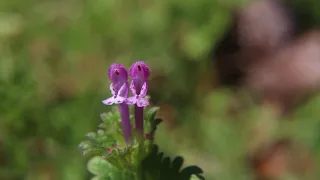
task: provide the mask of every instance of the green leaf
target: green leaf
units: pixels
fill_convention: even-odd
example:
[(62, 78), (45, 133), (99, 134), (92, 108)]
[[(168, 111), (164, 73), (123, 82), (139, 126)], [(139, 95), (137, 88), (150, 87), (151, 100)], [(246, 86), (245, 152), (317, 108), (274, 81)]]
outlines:
[(109, 177), (111, 176), (96, 176), (92, 178), (90, 179), (92, 180), (113, 180)]
[(180, 169), (183, 163), (183, 158), (179, 156), (174, 159), (172, 163), (170, 159), (170, 158), (164, 156), (163, 152), (158, 152), (158, 147), (157, 145), (153, 145), (151, 153), (141, 162), (141, 173), (142, 177), (140, 177), (144, 180), (164, 180), (162, 179), (171, 180), (190, 180), (191, 176), (194, 175), (199, 179), (203, 180), (204, 178), (201, 174), (203, 173), (202, 169), (197, 166), (189, 166), (185, 168), (180, 171)]
[(155, 119), (156, 114), (160, 108), (158, 107), (154, 107), (150, 109), (149, 109), (147, 113), (147, 119), (150, 123), (151, 122)]
[(203, 176), (199, 175), (192, 175), (190, 179), (191, 180), (205, 180)]
[(193, 174), (201, 174), (203, 173), (202, 169), (196, 166), (189, 166), (185, 168), (179, 173), (181, 173), (182, 179), (190, 179)]
[(105, 135), (105, 131), (101, 130), (103, 129), (98, 129), (97, 132), (98, 136), (104, 136)]
[(92, 146), (91, 142), (89, 141), (84, 141), (80, 143), (78, 147), (81, 149), (85, 150), (91, 148)]
[(101, 147), (97, 147), (99, 148), (90, 148), (86, 150), (83, 150), (83, 156), (95, 156), (100, 155), (105, 152), (105, 149)]
[(152, 122), (151, 120), (151, 127), (150, 138), (151, 140), (155, 138), (154, 135), (155, 137), (155, 132), (157, 128), (157, 127), (163, 120), (158, 118), (156, 120), (155, 118)]
[(93, 174), (99, 176), (103, 176), (107, 175), (110, 170), (111, 172), (113, 168), (112, 167), (107, 161), (98, 156), (94, 156), (96, 157), (91, 158), (88, 163), (87, 166), (88, 170)]
[(180, 156), (179, 156), (175, 158), (172, 163), (172, 169), (175, 171), (179, 171), (181, 168), (183, 164), (183, 160), (184, 161), (182, 157)]
[(94, 132), (89, 132), (86, 136), (87, 138), (91, 140), (95, 140), (97, 138), (97, 134)]
[(111, 120), (112, 114), (113, 113), (109, 112), (107, 113), (103, 113), (100, 115), (103, 122), (108, 121), (110, 118)]

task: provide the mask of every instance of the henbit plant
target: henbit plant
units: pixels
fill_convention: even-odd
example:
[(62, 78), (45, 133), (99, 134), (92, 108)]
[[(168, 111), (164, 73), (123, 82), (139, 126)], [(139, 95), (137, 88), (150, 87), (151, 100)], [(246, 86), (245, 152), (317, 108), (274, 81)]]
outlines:
[[(130, 88), (132, 96), (128, 98), (129, 90), (127, 71), (123, 65), (115, 63), (110, 66), (108, 73), (109, 78), (111, 82), (110, 87), (112, 95), (113, 96), (101, 102), (107, 105), (118, 104), (118, 112), (116, 108), (107, 113), (103, 113), (101, 116), (103, 122), (98, 126), (98, 131), (87, 133), (87, 140), (80, 143), (79, 147), (82, 151), (83, 155), (91, 157), (86, 168), (95, 176), (91, 180), (174, 180), (205, 179), (202, 175), (203, 171), (198, 166), (189, 166), (181, 169), (184, 161), (182, 157), (178, 156), (171, 161), (169, 157), (165, 157), (163, 152), (158, 152), (158, 146), (153, 142), (157, 127), (163, 120), (156, 118), (156, 114), (159, 108), (155, 107), (145, 110), (144, 107), (148, 106), (149, 102), (147, 98), (148, 84), (148, 78), (150, 74), (150, 70), (146, 64), (140, 61), (133, 64), (130, 69), (130, 75), (131, 79)], [(130, 115), (130, 110), (129, 105), (134, 105), (134, 115)], [(131, 124), (132, 117), (134, 117), (135, 125), (135, 129)]]

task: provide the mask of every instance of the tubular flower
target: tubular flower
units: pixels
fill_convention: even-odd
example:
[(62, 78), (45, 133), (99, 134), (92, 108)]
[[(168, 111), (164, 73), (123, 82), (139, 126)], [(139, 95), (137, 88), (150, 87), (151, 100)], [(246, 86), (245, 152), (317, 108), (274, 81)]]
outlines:
[(130, 86), (130, 90), (131, 90), (133, 96), (128, 98), (126, 102), (128, 103), (126, 104), (135, 104), (135, 124), (136, 130), (138, 137), (138, 139), (142, 140), (144, 136), (144, 128), (143, 124), (144, 112), (144, 106), (145, 106), (149, 105), (149, 101), (146, 98), (148, 87), (148, 78), (150, 74), (150, 70), (144, 62), (140, 61), (133, 64), (130, 69), (130, 75), (132, 79)]
[(111, 65), (108, 72), (108, 76), (111, 81), (110, 88), (111, 94), (112, 92), (112, 97), (109, 98), (103, 101), (102, 102), (107, 105), (118, 104), (125, 102), (128, 96), (128, 75), (126, 70), (123, 65), (116, 63), (115, 63)]
[(123, 65), (116, 63), (115, 63), (110, 66), (108, 73), (109, 78), (111, 82), (110, 86), (110, 90), (112, 94), (112, 97), (102, 101), (105, 105), (119, 104), (119, 110), (120, 114), (123, 133), (124, 138), (127, 145), (131, 144), (132, 140), (132, 129), (129, 116), (129, 108), (127, 104), (125, 103), (128, 96), (129, 87), (128, 86), (128, 74), (126, 70)]
[(145, 97), (147, 93), (148, 89), (148, 78), (150, 74), (150, 71), (148, 67), (144, 62), (140, 61), (133, 64), (130, 69), (130, 75), (132, 79), (130, 86), (130, 90), (131, 90), (133, 96), (128, 98), (127, 100), (127, 104), (135, 104), (139, 107), (143, 107), (149, 105), (149, 102)]

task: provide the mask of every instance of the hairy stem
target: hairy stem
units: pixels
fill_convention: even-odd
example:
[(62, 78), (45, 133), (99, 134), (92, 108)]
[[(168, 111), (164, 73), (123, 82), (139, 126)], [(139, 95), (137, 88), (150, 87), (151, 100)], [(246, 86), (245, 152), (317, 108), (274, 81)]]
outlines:
[(144, 137), (144, 120), (143, 122), (144, 116), (144, 108), (142, 107), (138, 107), (136, 104), (135, 106), (135, 126), (137, 134), (137, 136), (138, 140), (142, 140)]
[(132, 127), (130, 122), (129, 111), (129, 106), (125, 103), (121, 103), (120, 105), (119, 103), (119, 108), (121, 119), (123, 134), (125, 141), (126, 144), (129, 145), (132, 143)]

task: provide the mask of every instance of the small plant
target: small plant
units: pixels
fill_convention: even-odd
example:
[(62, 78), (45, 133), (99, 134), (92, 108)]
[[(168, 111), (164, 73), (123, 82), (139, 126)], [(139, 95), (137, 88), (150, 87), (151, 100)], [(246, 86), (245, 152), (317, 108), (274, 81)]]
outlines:
[[(88, 163), (88, 170), (95, 175), (92, 180), (177, 180), (204, 179), (202, 170), (196, 166), (189, 166), (182, 169), (183, 162), (183, 158), (179, 156), (175, 158), (171, 162), (170, 157), (165, 157), (163, 152), (158, 152), (158, 147), (154, 142), (156, 128), (163, 120), (156, 118), (156, 114), (159, 108), (155, 107), (145, 110), (149, 103), (147, 96), (148, 86), (148, 78), (150, 74), (150, 70), (144, 62), (139, 61), (133, 64), (130, 69), (131, 82), (129, 87), (127, 71), (123, 65), (115, 63), (111, 65), (108, 72), (108, 76), (111, 82), (110, 89), (113, 96), (101, 102), (106, 105), (118, 105), (118, 109), (114, 108), (110, 112), (101, 114), (102, 121), (96, 132), (91, 132), (87, 134), (87, 140), (80, 143), (79, 147), (84, 155), (92, 157)], [(134, 115), (130, 115), (130, 105), (133, 105)], [(133, 129), (131, 119), (133, 119), (135, 125)], [(130, 88), (132, 96), (128, 97)]]

